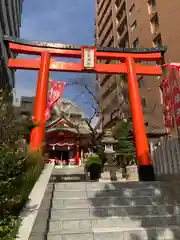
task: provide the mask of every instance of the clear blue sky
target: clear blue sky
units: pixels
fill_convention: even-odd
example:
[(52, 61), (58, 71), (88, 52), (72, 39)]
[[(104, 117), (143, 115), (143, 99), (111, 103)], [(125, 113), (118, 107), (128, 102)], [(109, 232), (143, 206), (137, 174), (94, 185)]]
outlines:
[[(25, 0), (23, 7), (22, 21), (21, 34), (21, 38), (32, 40), (46, 41), (53, 42), (72, 44), (85, 45), (94, 45), (94, 12), (95, 8), (93, 0), (52, 0), (54, 1), (46, 0)], [(16, 93), (18, 98), (23, 95), (27, 96), (31, 96), (35, 95), (35, 92), (37, 80), (37, 72), (31, 71), (21, 71), (16, 72)], [(83, 107), (83, 96), (76, 98), (78, 93), (78, 88), (67, 87), (65, 90), (64, 97), (68, 98), (73, 100), (75, 97), (77, 103), (84, 109), (86, 109), (85, 104)], [(53, 79), (61, 81), (67, 81), (81, 75), (76, 73), (62, 73), (51, 73), (50, 76)]]

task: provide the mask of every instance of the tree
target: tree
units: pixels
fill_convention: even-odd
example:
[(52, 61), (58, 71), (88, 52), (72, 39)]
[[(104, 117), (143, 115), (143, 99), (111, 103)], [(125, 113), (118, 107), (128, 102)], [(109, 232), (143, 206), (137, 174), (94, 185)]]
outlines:
[(88, 108), (88, 116), (84, 119), (86, 122), (90, 130), (92, 145), (97, 145), (96, 136), (97, 138), (97, 132), (93, 126), (92, 123), (95, 117), (96, 117), (102, 113), (98, 98), (96, 93), (97, 83), (95, 79), (90, 75), (86, 75), (83, 77), (78, 77), (69, 81), (68, 85), (76, 88), (77, 92), (81, 93), (78, 97), (77, 102), (79, 102), (84, 109), (87, 108)]
[(8, 95), (12, 93), (4, 90), (0, 92), (0, 184), (0, 239), (4, 240), (11, 239), (13, 229), (16, 227), (17, 218), (21, 209), (23, 207), (34, 184), (42, 170), (44, 163), (43, 158), (40, 159), (40, 155), (33, 156), (27, 153), (26, 148), (22, 147), (22, 141), (30, 134), (30, 130), (32, 123), (32, 121), (26, 124), (20, 119), (15, 109), (12, 105), (12, 102), (8, 101)]
[(130, 126), (131, 122), (129, 121), (121, 121), (121, 122), (116, 132), (116, 138), (118, 141), (118, 143), (116, 147), (117, 155), (119, 156), (120, 162), (120, 166), (121, 164), (124, 168), (125, 167), (128, 165), (134, 164), (136, 160), (136, 149), (133, 137), (131, 136), (129, 136), (130, 130)]
[[(91, 147), (93, 147), (93, 150), (96, 151), (103, 161), (105, 161), (105, 159), (104, 148), (99, 140), (97, 140), (97, 131), (92, 124), (95, 117), (96, 117), (103, 114), (102, 113), (98, 98), (96, 93), (97, 83), (95, 79), (92, 75), (84, 75), (82, 78), (78, 77), (74, 79), (69, 79), (68, 84), (67, 82), (66, 87), (72, 87), (73, 92), (75, 87), (77, 93), (78, 93), (73, 100), (77, 102), (82, 108), (87, 109), (88, 115), (84, 119), (90, 131), (90, 139), (89, 139)], [(76, 127), (78, 133), (80, 127), (77, 123)], [(58, 122), (58, 119), (54, 120)]]

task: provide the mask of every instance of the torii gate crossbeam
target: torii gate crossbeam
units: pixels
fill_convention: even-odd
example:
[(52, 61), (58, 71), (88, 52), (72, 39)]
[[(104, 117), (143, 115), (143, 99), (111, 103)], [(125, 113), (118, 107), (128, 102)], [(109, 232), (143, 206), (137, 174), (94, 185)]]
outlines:
[[(82, 47), (69, 45), (37, 42), (32, 42), (19, 39), (13, 39), (10, 37), (5, 37), (5, 41), (8, 42), (10, 48), (13, 53), (17, 53), (40, 56), (39, 58), (33, 59), (24, 59), (18, 58), (9, 60), (8, 64), (9, 68), (18, 69), (37, 70), (39, 71), (34, 110), (34, 121), (40, 124), (32, 131), (30, 146), (31, 151), (35, 151), (39, 149), (44, 139), (45, 123), (45, 113), (47, 98), (49, 74), (49, 71), (86, 72), (92, 72), (108, 74), (127, 74), (128, 78), (129, 97), (130, 101), (134, 133), (136, 144), (136, 149), (138, 161), (139, 173), (140, 180), (147, 181), (154, 180), (154, 175), (152, 163), (150, 157), (143, 116), (141, 101), (139, 94), (138, 84), (136, 79), (136, 75), (162, 75), (162, 70), (160, 66), (147, 66), (137, 63), (141, 61), (157, 61), (161, 59), (162, 55), (166, 50), (165, 48), (143, 49), (134, 49), (108, 48)], [(61, 62), (51, 59), (52, 57), (77, 58), (82, 60), (79, 62)], [(119, 63), (107, 64), (98, 63), (98, 60), (114, 60), (119, 61)]]

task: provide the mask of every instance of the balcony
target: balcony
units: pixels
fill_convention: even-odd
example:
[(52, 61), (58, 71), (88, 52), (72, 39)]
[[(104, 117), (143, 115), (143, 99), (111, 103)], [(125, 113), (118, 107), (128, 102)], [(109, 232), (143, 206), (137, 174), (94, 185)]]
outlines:
[(101, 87), (103, 87), (109, 79), (109, 78), (112, 76), (108, 74), (107, 74), (100, 75), (100, 79), (99, 77)]
[(116, 12), (116, 18), (118, 16), (124, 6), (124, 11), (125, 9), (125, 1), (123, 0), (120, 2), (120, 4), (117, 9)]
[(150, 17), (150, 21), (154, 18), (157, 13), (157, 10), (156, 9), (152, 9), (152, 10), (149, 15)]
[(152, 35), (153, 37), (153, 41), (155, 41), (161, 34), (160, 33), (160, 29), (158, 25), (154, 30)]
[(112, 13), (111, 9), (112, 10), (113, 9), (109, 8), (108, 9), (104, 16), (103, 15), (103, 20), (102, 20), (100, 25), (99, 28), (99, 34), (100, 36), (106, 26), (111, 17)]
[(105, 13), (108, 9), (108, 8), (112, 9), (111, 8), (110, 0), (108, 1), (106, 1), (102, 0), (104, 1), (104, 4), (102, 8), (99, 13), (98, 20), (99, 18), (98, 25), (100, 25), (102, 21), (105, 14)]
[(105, 0), (100, 0), (98, 4), (99, 12), (102, 7), (104, 2), (104, 1)]
[(120, 19), (117, 25), (117, 29), (119, 29), (124, 23), (126, 19), (126, 15), (127, 16), (125, 11), (123, 11)]
[(120, 36), (118, 38), (118, 44), (119, 46), (121, 42), (123, 42), (126, 37), (128, 33), (128, 28), (126, 27), (128, 26), (124, 27), (123, 31), (120, 33), (119, 34)]
[(104, 40), (105, 37), (106, 39), (106, 36), (108, 33), (109, 32), (112, 30), (112, 24), (113, 26), (112, 20), (111, 18), (109, 22), (107, 22), (107, 24), (103, 30), (101, 34), (99, 34), (99, 36), (100, 42)]
[(110, 27), (108, 31), (107, 30), (103, 37), (100, 37), (99, 40), (99, 45), (102, 47), (109, 47), (111, 44), (112, 39), (113, 41), (113, 37), (112, 28), (110, 24), (111, 29)]
[(102, 6), (103, 8), (104, 0), (100, 0), (98, 6), (98, 10), (99, 8), (98, 13), (99, 14), (100, 13)]
[(102, 46), (105, 47), (111, 47), (112, 46), (111, 41), (113, 44), (113, 35), (112, 31), (111, 31), (108, 36), (105, 40), (105, 41), (102, 42)]
[(109, 85), (103, 89), (105, 90), (102, 95), (102, 99), (105, 100), (110, 94), (114, 92), (114, 91), (117, 87), (117, 83), (114, 81), (110, 83), (109, 84)]

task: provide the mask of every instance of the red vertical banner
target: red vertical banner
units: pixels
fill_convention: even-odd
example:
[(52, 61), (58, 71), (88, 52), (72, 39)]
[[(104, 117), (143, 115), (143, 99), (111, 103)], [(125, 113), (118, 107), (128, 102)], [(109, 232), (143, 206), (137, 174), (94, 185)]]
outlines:
[(169, 75), (169, 80), (171, 87), (172, 93), (173, 105), (174, 111), (174, 115), (177, 127), (178, 126), (180, 126), (180, 84), (179, 69), (177, 72), (177, 69), (173, 68), (171, 68), (171, 71)]
[(65, 84), (67, 83), (63, 82), (59, 82), (54, 80), (50, 80), (50, 85), (48, 94), (48, 98), (46, 111), (45, 113), (46, 121), (50, 118), (51, 112), (52, 109), (56, 102), (62, 97), (64, 90)]
[[(169, 95), (168, 99), (171, 99), (171, 104), (168, 104), (166, 100), (164, 100), (165, 109), (169, 109), (169, 110), (171, 113), (172, 119), (172, 123), (175, 122), (176, 122), (176, 126), (180, 126), (180, 63), (171, 63), (165, 65), (167, 71), (166, 71), (167, 73), (161, 85), (162, 88), (163, 84), (167, 83), (168, 87), (168, 93), (169, 91), (168, 97)], [(164, 98), (165, 98), (165, 94), (163, 93)], [(171, 129), (173, 126), (173, 124), (168, 124), (171, 125), (172, 125)], [(165, 125), (166, 127), (166, 124)]]
[(172, 105), (173, 107), (172, 99), (171, 88), (168, 80), (165, 75), (165, 77), (162, 82), (160, 87), (161, 87), (162, 92), (163, 96), (164, 110), (164, 123), (166, 128), (173, 128), (173, 116)]

